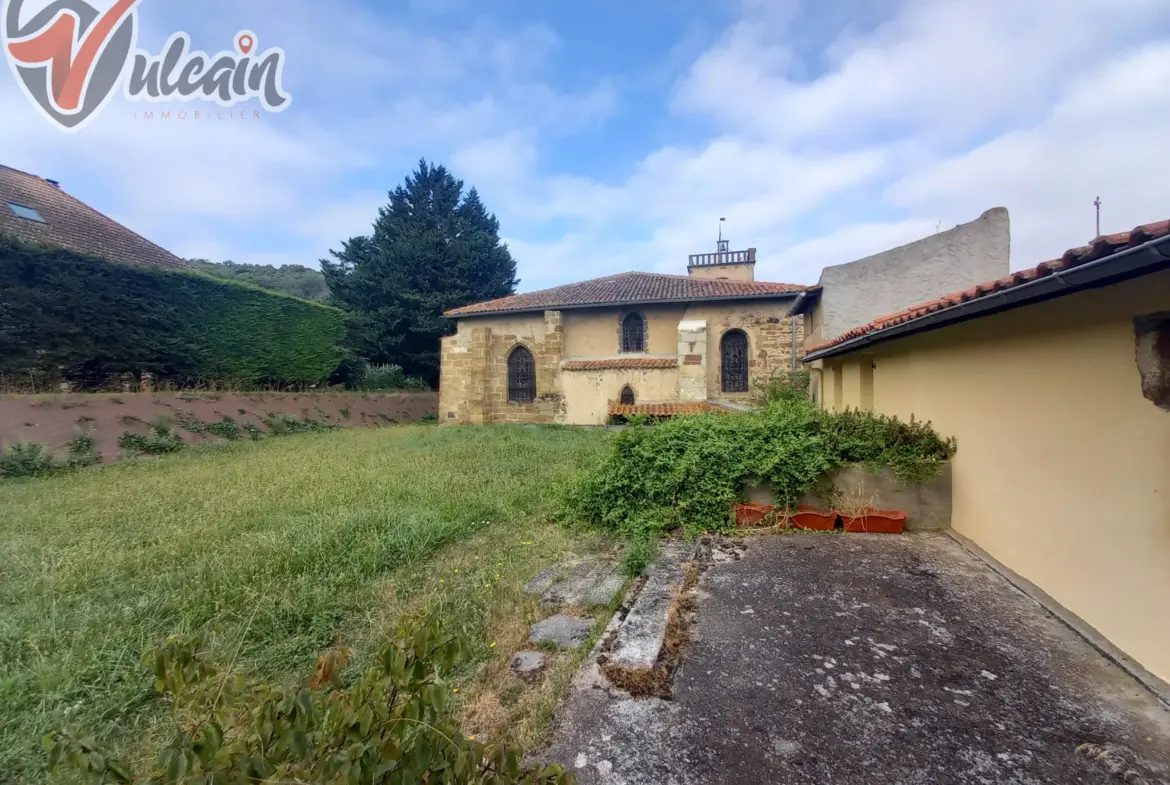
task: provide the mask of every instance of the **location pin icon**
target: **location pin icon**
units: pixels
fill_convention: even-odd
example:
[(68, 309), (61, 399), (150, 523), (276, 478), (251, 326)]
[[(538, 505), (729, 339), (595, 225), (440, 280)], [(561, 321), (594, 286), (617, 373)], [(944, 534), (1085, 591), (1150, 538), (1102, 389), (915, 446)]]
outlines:
[(248, 55), (255, 45), (255, 36), (248, 32), (241, 32), (237, 38), (237, 47), (244, 55)]

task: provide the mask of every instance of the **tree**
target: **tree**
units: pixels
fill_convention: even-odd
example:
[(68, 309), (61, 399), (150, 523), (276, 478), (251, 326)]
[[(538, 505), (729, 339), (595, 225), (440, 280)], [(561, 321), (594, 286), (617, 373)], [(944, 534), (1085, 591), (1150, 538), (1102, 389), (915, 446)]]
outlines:
[(281, 292), (312, 301), (325, 301), (329, 296), (329, 290), (320, 271), (294, 264), (279, 266), (229, 262), (215, 263), (201, 259), (192, 259), (191, 262), (202, 271), (218, 277), (246, 282), (267, 289)]
[(341, 251), (331, 251), (332, 260), (321, 259), (321, 268), (335, 303), (353, 314), (350, 348), (370, 362), (399, 364), (408, 375), (421, 377), (433, 384), (438, 381), (441, 337), (454, 331), (453, 323), (441, 315), (449, 309), (514, 293), (517, 285), (516, 266), (506, 245), (499, 240), (499, 221), (487, 211), (474, 187), (464, 194), (462, 184), (443, 165), (431, 165), (424, 159), (404, 183), (389, 194), (390, 202), (380, 209), (371, 235), (344, 240)]

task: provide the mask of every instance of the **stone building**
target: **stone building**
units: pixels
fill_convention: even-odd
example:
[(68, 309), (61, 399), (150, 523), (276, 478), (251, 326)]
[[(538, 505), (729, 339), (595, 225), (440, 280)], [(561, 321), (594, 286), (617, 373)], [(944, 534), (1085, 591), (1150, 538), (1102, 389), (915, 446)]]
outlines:
[(440, 418), (446, 424), (479, 424), (505, 422), (603, 424), (612, 416), (643, 413), (664, 416), (747, 402), (753, 382), (796, 366), (804, 343), (802, 322), (786, 315), (804, 286), (754, 281), (756, 250), (728, 251), (725, 241), (716, 253), (691, 255), (687, 276), (629, 272), (466, 306), (445, 314), (456, 321), (458, 332), (442, 340)]

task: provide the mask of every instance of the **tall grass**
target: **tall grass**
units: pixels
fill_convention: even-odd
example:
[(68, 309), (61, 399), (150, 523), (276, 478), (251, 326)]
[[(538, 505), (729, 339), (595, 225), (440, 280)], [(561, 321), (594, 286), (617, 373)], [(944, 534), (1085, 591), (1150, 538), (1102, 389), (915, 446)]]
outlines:
[[(469, 429), (411, 426), (377, 430), (351, 429), (254, 443), (238, 442), (194, 450), (148, 462), (113, 466), (45, 480), (12, 481), (0, 487), (0, 781), (24, 782), (43, 778), (39, 738), (69, 715), (71, 723), (116, 741), (146, 738), (159, 712), (139, 656), (171, 633), (213, 628), (225, 662), (239, 646), (239, 667), (265, 676), (295, 678), (308, 671), (317, 653), (342, 633), (372, 646), (379, 635), (369, 624), (389, 618), (394, 606), (408, 601), (429, 557), (447, 543), (473, 536), (486, 544), (477, 554), (512, 570), (506, 581), (512, 589), (573, 541), (542, 523), (563, 479), (600, 459), (606, 438), (602, 433), (567, 429), (510, 427)], [(463, 616), (455, 621), (463, 628), (484, 628), (494, 611), (489, 597), (480, 603), (447, 602)], [(517, 543), (537, 544), (531, 558), (515, 552)]]

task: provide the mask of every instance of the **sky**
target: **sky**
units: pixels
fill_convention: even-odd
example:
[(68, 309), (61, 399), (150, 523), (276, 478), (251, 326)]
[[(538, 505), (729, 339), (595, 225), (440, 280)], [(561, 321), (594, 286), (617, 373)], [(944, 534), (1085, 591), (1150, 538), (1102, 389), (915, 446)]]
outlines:
[[(187, 31), (200, 50), (229, 49), (238, 30), (254, 30), (259, 46), (285, 49), (284, 87), (294, 98), (289, 109), (247, 121), (167, 122), (134, 117), (148, 106), (117, 97), (82, 131), (65, 135), (37, 113), (7, 69), (0, 70), (0, 163), (62, 181), (64, 189), (182, 257), (270, 264), (315, 264), (348, 237), (368, 233), (379, 207), (422, 157), (446, 165), (468, 186), (477, 186), (518, 263), (521, 292), (628, 270), (685, 274), (688, 254), (713, 251), (721, 217), (732, 248), (758, 248), (757, 279), (812, 284), (824, 266), (851, 261), (968, 222), (995, 205), (1011, 212), (1012, 270), (1032, 267), (1094, 237), (1096, 196), (1105, 234), (1170, 217), (1170, 0), (602, 0), (199, 0), (142, 0), (138, 48), (157, 53), (171, 32)], [(49, 1), (29, 0), (27, 14)], [(89, 0), (101, 10), (113, 0)]]

